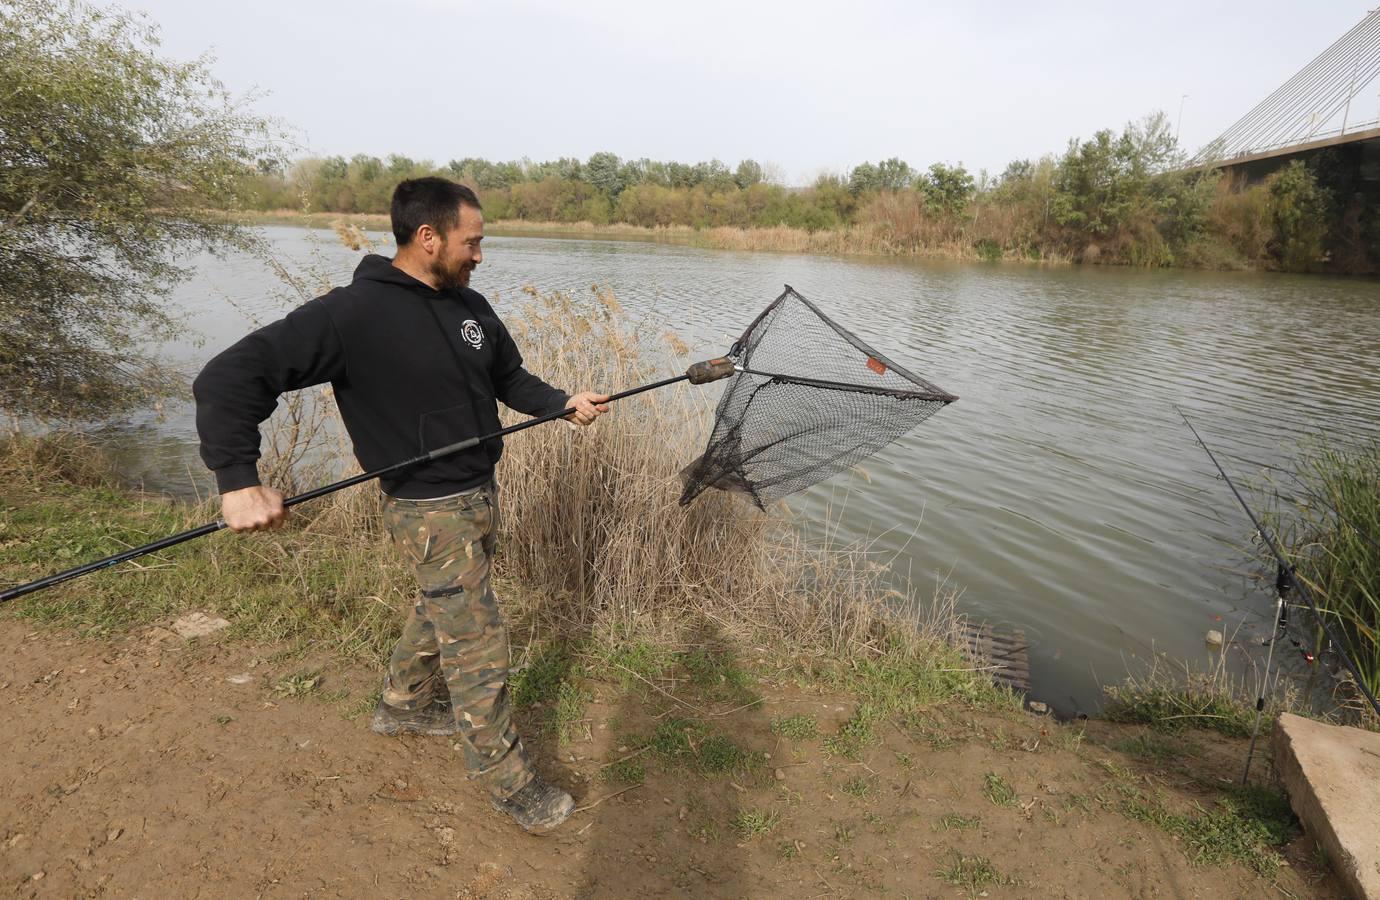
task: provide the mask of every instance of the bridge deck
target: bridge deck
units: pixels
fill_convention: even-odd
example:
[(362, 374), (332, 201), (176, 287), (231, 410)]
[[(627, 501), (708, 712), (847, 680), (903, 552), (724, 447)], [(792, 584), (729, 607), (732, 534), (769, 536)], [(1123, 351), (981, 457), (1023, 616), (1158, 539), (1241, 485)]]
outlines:
[(1268, 149), (1192, 166), (1189, 170), (1205, 168), (1228, 168), (1265, 160), (1291, 156), (1314, 150), (1380, 139), (1380, 127), (1334, 135), (1302, 143)]

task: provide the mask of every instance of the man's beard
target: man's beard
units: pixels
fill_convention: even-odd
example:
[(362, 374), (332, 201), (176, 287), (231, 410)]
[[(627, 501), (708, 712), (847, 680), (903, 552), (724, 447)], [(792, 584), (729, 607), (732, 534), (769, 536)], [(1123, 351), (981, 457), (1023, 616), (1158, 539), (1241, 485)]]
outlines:
[(461, 264), (456, 267), (452, 268), (438, 260), (433, 266), (432, 273), (440, 289), (459, 290), (468, 286), (473, 268), (470, 264)]

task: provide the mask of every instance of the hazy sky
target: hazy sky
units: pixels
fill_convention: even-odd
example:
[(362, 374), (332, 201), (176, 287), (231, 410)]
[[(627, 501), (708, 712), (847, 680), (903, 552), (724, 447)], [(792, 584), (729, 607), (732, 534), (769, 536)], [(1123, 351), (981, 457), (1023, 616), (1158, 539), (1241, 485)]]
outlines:
[[(546, 0), (397, 0), (373, 4), (344, 0), (238, 0), (232, 4), (161, 0), (129, 0), (119, 5), (148, 12), (162, 28), (164, 53), (183, 59), (213, 51), (215, 72), (234, 91), (267, 90), (257, 108), (296, 128), (305, 154), (402, 153), (439, 162), (466, 156), (545, 159), (609, 150), (625, 158), (737, 161), (747, 156), (775, 164), (792, 183), (895, 155), (921, 167), (938, 160), (999, 172), (1009, 160), (1062, 150), (1068, 140), (1163, 109), (1175, 120), (1184, 93), (1181, 141), (1192, 150), (1214, 137), (1366, 15), (1366, 3), (1347, 0), (1251, 0), (1135, 3), (1045, 2), (922, 3), (707, 0), (689, 3), (599, 0), (563, 4)], [(1352, 120), (1380, 117), (1379, 82), (1356, 99)]]

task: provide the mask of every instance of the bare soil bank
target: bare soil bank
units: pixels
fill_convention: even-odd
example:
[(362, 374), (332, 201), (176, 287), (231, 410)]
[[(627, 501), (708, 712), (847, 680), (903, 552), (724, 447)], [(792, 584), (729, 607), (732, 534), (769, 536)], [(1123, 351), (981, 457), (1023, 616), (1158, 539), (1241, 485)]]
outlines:
[[(366, 727), (379, 675), (364, 667), (340, 668), (268, 646), (208, 638), (188, 642), (162, 627), (140, 629), (113, 640), (81, 640), (7, 616), (0, 620), (0, 796), (0, 884), (23, 897), (443, 897), (447, 898), (889, 896), (930, 897), (1341, 897), (1337, 883), (1318, 869), (1311, 840), (1300, 835), (1284, 848), (1285, 864), (1269, 879), (1236, 862), (1194, 865), (1195, 841), (1125, 814), (1128, 801), (1141, 796), (1176, 814), (1212, 811), (1239, 770), (1245, 744), (1205, 732), (1166, 740), (1104, 723), (1066, 726), (1013, 710), (978, 711), (954, 701), (881, 729), (850, 756), (831, 735), (845, 734), (856, 705), (850, 698), (775, 678), (768, 663), (752, 665), (763, 701), (748, 705), (691, 694), (673, 679), (631, 690), (598, 681), (569, 742), (558, 746), (545, 707), (525, 710), (520, 723), (542, 768), (574, 793), (583, 810), (551, 837), (529, 837), (501, 818), (463, 774), (460, 755), (445, 738), (380, 738)], [(684, 732), (691, 747), (720, 732), (762, 758), (747, 771), (715, 775), (673, 762), (640, 736), (660, 734), (680, 716), (708, 730)]]

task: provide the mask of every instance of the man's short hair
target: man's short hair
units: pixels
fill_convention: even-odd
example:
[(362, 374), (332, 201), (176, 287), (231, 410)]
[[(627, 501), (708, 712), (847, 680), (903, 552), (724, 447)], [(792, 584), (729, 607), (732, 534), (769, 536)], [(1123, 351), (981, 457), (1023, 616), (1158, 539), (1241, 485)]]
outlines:
[(423, 224), (431, 225), (443, 237), (459, 223), (459, 206), (464, 205), (481, 212), (482, 208), (474, 191), (466, 186), (441, 177), (431, 176), (404, 180), (398, 184), (392, 196), (390, 211), (392, 230), (398, 247), (406, 246)]

